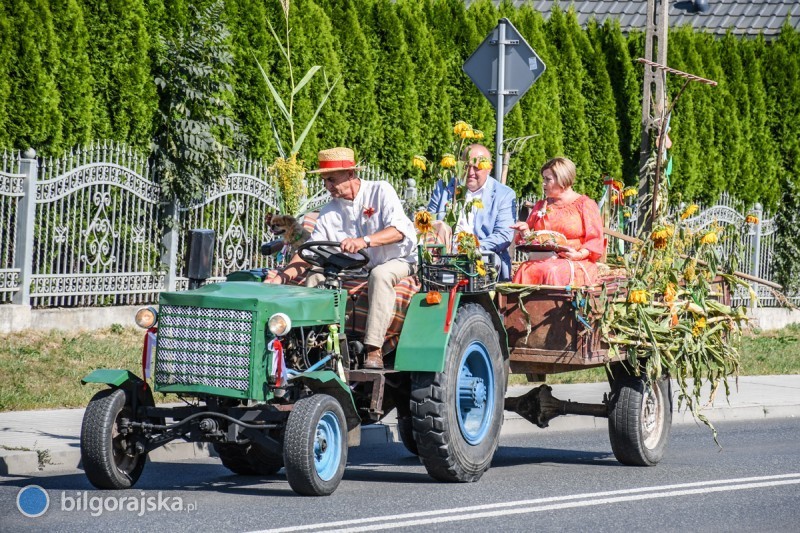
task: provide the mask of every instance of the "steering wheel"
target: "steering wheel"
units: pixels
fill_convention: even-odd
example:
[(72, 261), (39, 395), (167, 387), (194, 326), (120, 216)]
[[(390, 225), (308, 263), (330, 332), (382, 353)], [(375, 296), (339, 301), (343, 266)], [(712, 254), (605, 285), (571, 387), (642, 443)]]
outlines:
[(307, 241), (297, 248), (297, 254), (305, 261), (310, 264), (321, 268), (326, 271), (332, 269), (338, 272), (355, 272), (369, 264), (370, 258), (364, 253), (363, 249), (357, 252), (362, 258), (355, 258), (341, 251), (341, 247), (340, 243), (332, 241)]

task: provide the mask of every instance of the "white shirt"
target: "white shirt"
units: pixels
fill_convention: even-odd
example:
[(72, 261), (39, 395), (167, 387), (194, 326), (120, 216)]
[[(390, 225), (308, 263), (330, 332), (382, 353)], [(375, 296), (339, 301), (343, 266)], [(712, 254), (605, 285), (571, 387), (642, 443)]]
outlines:
[(334, 198), (322, 208), (310, 240), (315, 241), (329, 241), (340, 242), (347, 238), (362, 237), (373, 234), (390, 226), (395, 228), (403, 234), (404, 239), (396, 243), (380, 246), (373, 245), (363, 250), (370, 258), (369, 269), (393, 259), (398, 259), (413, 264), (417, 263), (416, 240), (416, 231), (413, 223), (404, 213), (402, 203), (393, 187), (388, 182), (361, 180), (359, 190), (353, 201), (340, 198)]
[[(475, 213), (476, 210), (473, 206), (468, 212), (460, 214), (454, 233), (457, 234), (462, 231), (468, 233), (475, 233), (474, 225)], [(483, 194), (489, 181), (488, 178), (483, 186), (474, 192), (467, 189), (465, 197), (465, 205), (475, 198), (483, 200)]]

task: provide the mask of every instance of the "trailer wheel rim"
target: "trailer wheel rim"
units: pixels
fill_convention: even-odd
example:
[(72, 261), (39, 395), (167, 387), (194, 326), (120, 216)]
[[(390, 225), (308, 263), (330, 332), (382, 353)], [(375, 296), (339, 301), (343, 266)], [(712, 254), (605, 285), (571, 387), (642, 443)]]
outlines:
[(648, 384), (643, 398), (642, 413), (642, 433), (644, 446), (649, 449), (655, 448), (659, 441), (664, 428), (664, 424), (662, 396), (656, 388)]
[(473, 341), (465, 350), (460, 362), (456, 400), (457, 413), (459, 428), (466, 442), (473, 446), (481, 443), (491, 428), (494, 409), (494, 373), (491, 359), (485, 346), (477, 341)]
[(316, 428), (313, 452), (315, 467), (317, 474), (323, 481), (327, 481), (333, 478), (339, 467), (342, 445), (343, 441), (342, 434), (342, 430), (337, 416), (331, 411), (326, 411), (322, 416), (319, 421)]

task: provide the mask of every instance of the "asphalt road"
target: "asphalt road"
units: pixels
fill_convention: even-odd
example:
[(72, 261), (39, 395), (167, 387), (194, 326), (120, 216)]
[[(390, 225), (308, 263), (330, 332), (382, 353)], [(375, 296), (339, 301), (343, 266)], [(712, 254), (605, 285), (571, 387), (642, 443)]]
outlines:
[[(352, 449), (347, 473), (338, 490), (328, 498), (296, 497), (281, 475), (267, 478), (233, 476), (213, 458), (199, 463), (149, 463), (135, 490), (112, 492), (93, 491), (81, 472), (19, 478), (0, 478), (0, 528), (3, 532), (37, 530), (60, 531), (245, 531), (279, 529), (286, 531), (327, 530), (368, 531), (395, 529), (410, 531), (659, 531), (797, 531), (800, 514), (800, 419), (781, 419), (758, 422), (719, 423), (721, 450), (714, 444), (708, 430), (700, 426), (674, 426), (666, 459), (655, 468), (623, 467), (613, 459), (605, 430), (559, 432), (534, 429), (530, 434), (505, 437), (490, 469), (477, 484), (442, 484), (432, 481), (418, 461), (400, 445)], [(49, 508), (41, 517), (29, 518), (20, 514), (15, 502), (21, 488), (34, 484), (45, 488), (50, 500)], [(156, 506), (161, 492), (162, 510), (152, 511), (140, 503), (151, 497)], [(87, 504), (96, 510), (81, 509), (85, 490)], [(121, 504), (124, 510), (107, 510)], [(97, 511), (99, 502), (107, 508)]]

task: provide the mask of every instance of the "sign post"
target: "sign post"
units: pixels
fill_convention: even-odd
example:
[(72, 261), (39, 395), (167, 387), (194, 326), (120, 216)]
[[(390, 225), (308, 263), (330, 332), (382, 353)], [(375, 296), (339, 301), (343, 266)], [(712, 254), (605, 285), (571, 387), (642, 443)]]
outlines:
[(504, 117), (546, 69), (543, 62), (508, 19), (503, 18), (467, 60), (462, 67), (464, 71), (478, 88), (496, 109), (496, 160), (494, 166), (495, 174), (502, 170)]

